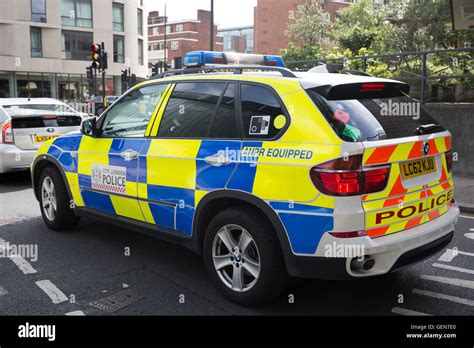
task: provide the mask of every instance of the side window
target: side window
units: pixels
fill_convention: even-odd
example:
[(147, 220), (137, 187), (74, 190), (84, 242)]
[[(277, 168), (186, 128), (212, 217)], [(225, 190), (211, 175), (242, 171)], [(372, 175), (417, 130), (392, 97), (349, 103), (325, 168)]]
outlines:
[(112, 106), (105, 116), (101, 129), (101, 137), (143, 137), (145, 133), (156, 106), (167, 85), (155, 85), (138, 89), (133, 91), (128, 94), (121, 100)]
[(247, 84), (241, 84), (242, 113), (244, 129), (244, 137), (248, 139), (269, 139), (274, 138), (287, 123), (287, 119), (280, 103), (277, 99), (272, 91), (265, 87)]
[(219, 100), (227, 84), (223, 82), (216, 82), (204, 83), (198, 82), (190, 83), (186, 82), (177, 84), (172, 94), (167, 106), (161, 122), (158, 134), (159, 137), (182, 138), (203, 138), (207, 136), (209, 128), (216, 112), (216, 108)]
[(210, 138), (232, 139), (239, 139), (239, 132), (237, 124), (235, 105), (235, 83), (230, 83), (227, 88), (218, 107), (217, 112), (213, 121), (211, 125)]

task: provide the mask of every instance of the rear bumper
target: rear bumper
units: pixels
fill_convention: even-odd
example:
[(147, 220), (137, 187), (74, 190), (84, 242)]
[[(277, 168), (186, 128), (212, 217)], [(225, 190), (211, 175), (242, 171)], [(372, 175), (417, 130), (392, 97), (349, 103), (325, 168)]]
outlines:
[[(293, 255), (292, 267), (288, 270), (291, 275), (296, 277), (328, 279), (349, 279), (373, 276), (384, 274), (394, 271), (427, 258), (438, 252), (448, 245), (454, 235), (454, 228), (460, 213), (458, 206), (453, 203), (449, 210), (444, 214), (436, 219), (402, 232), (376, 238), (364, 237), (346, 239), (336, 238), (326, 233), (321, 240), (316, 255), (310, 256), (301, 256)], [(351, 261), (356, 257), (360, 257), (360, 254), (343, 257), (326, 257), (323, 252), (334, 248), (345, 249), (342, 247), (348, 247), (344, 250), (354, 250), (363, 251), (362, 255), (372, 258), (375, 262), (374, 266), (369, 270), (351, 267)]]
[(33, 160), (37, 150), (23, 150), (14, 145), (8, 144), (0, 144), (0, 173), (12, 172), (13, 171), (24, 170), (29, 168)]

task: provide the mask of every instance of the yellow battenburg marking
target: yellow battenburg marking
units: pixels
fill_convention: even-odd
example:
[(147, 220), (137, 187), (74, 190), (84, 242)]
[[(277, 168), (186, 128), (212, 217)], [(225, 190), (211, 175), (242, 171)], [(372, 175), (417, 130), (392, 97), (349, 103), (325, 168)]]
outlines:
[(37, 151), (35, 157), (40, 156), (38, 155), (46, 154), (48, 152), (51, 145), (54, 141), (54, 139), (50, 139), (42, 144)]
[(71, 186), (70, 188), (71, 190), (72, 196), (74, 203), (77, 207), (81, 207), (85, 206), (84, 202), (83, 201), (80, 189), (78, 186)]
[(127, 181), (126, 184), (126, 195), (129, 196), (137, 197), (137, 183), (135, 182), (131, 182)]
[(147, 157), (147, 184), (154, 185), (165, 186), (189, 189), (195, 189), (196, 173), (196, 158), (201, 144), (201, 140), (178, 140), (154, 139), (151, 142)]
[(298, 92), (283, 96), (282, 99), (291, 117), (291, 123), (289, 128), (282, 137), (280, 141), (303, 143), (319, 143), (330, 144), (334, 146), (342, 144), (342, 140), (337, 136), (323, 116), (316, 107), (305, 91), (301, 88)]
[(100, 139), (89, 137), (83, 137), (80, 147), (80, 155), (78, 159), (78, 173), (85, 175), (91, 175), (92, 169), (92, 164), (109, 165), (109, 159), (108, 155), (113, 141), (113, 139)]
[(67, 172), (65, 172), (65, 173), (67, 180), (68, 183), (70, 187), (73, 186), (79, 186), (78, 175), (77, 173)]
[(198, 207), (199, 203), (204, 197), (208, 192), (206, 191), (199, 190), (195, 190), (195, 207)]
[(253, 194), (265, 200), (291, 201), (298, 202), (308, 202), (314, 200), (318, 193), (311, 180), (309, 174), (309, 168), (305, 166), (296, 166), (272, 164), (258, 164), (253, 187)]
[(138, 202), (135, 198), (136, 197), (130, 198), (117, 196), (113, 195), (109, 195), (117, 215), (137, 220), (144, 221), (144, 218)]
[(139, 201), (139, 204), (145, 220), (148, 223), (152, 224), (156, 224), (153, 215), (151, 211), (148, 203), (143, 201)]
[(157, 115), (154, 120), (152, 129), (150, 135), (151, 137), (157, 136), (160, 124), (165, 110), (169, 100), (173, 92), (175, 85), (176, 84), (173, 84), (168, 87), (167, 92), (163, 94), (159, 110), (158, 111)]
[(147, 184), (142, 183), (138, 183), (138, 197), (142, 198), (143, 199), (148, 199), (147, 188)]

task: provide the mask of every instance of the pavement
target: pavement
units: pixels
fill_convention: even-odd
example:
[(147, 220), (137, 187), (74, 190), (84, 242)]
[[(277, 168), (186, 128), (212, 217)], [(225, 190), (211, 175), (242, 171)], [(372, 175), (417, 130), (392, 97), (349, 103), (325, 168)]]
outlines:
[(462, 176), (456, 175), (454, 177), (455, 195), (455, 199), (460, 208), (462, 212), (474, 213), (474, 176)]
[(37, 246), (37, 258), (0, 257), (0, 314), (5, 315), (261, 315), (399, 315), (421, 314), (474, 316), (474, 214), (463, 213), (456, 227), (454, 240), (447, 248), (429, 259), (400, 271), (385, 276), (347, 281), (295, 280), (290, 288), (273, 304), (255, 308), (242, 307), (229, 302), (220, 295), (209, 281), (200, 257), (185, 249), (126, 229), (109, 225), (97, 220), (83, 219), (73, 231), (59, 234), (48, 229), (42, 220), (37, 202), (32, 191), (28, 173), (16, 173), (0, 184), (0, 244), (8, 242), (10, 246)]

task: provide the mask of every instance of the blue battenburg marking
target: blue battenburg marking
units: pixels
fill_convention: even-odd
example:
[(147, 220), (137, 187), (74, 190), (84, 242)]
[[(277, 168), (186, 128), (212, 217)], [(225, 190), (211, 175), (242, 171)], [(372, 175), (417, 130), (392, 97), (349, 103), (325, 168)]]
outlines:
[(196, 209), (188, 207), (180, 208), (178, 205), (176, 208), (176, 228), (178, 231), (182, 232), (188, 236), (192, 236), (192, 228), (193, 218), (195, 210)]
[(82, 197), (84, 202), (85, 206), (93, 208), (102, 211), (114, 214), (116, 213), (109, 195), (95, 192), (87, 190), (81, 190)]
[(308, 254), (314, 254), (321, 239), (324, 233), (333, 230), (333, 216), (322, 216), (285, 213), (279, 213), (279, 216), (283, 223), (288, 234), (291, 246), (295, 253)]
[(127, 161), (121, 157), (121, 153), (127, 150), (131, 150), (140, 153), (145, 141), (144, 139), (114, 139), (111, 146), (109, 153), (109, 165), (114, 166), (125, 167), (126, 169), (127, 176), (126, 180), (129, 182), (137, 182), (138, 178), (138, 159)]
[(183, 207), (183, 206), (194, 207), (194, 190), (188, 189), (179, 188), (162, 186), (152, 185), (147, 185), (148, 199), (151, 200), (173, 204)]
[(166, 206), (153, 203), (149, 203), (150, 210), (153, 216), (154, 220), (157, 225), (172, 229), (174, 229), (174, 216), (175, 208), (170, 206)]
[(60, 162), (63, 169), (67, 172), (77, 173), (78, 166), (77, 155), (76, 157), (72, 157), (70, 152), (64, 152), (60, 155), (59, 159), (59, 163)]
[[(252, 192), (257, 168), (257, 161), (253, 158), (241, 157), (238, 166), (229, 183), (227, 188), (248, 192)], [(248, 147), (260, 148), (262, 146), (262, 142), (243, 142), (243, 148)]]
[(62, 152), (61, 150), (54, 146), (50, 146), (48, 150), (48, 154), (52, 156), (58, 160)]
[(138, 174), (137, 172), (138, 178), (138, 182), (141, 183), (147, 183), (147, 156), (149, 148), (151, 144), (151, 140), (146, 140), (140, 152), (138, 167)]
[(82, 138), (82, 134), (80, 133), (74, 133), (70, 134), (67, 134), (58, 138), (55, 139), (53, 144), (58, 147), (62, 149), (64, 151), (78, 151)]
[(292, 212), (300, 212), (320, 214), (333, 214), (333, 209), (303, 204), (287, 202), (270, 202), (269, 204), (276, 210), (280, 210)]
[(90, 188), (92, 187), (91, 182), (91, 177), (87, 175), (82, 174), (78, 174), (78, 178), (79, 186), (82, 187)]
[(226, 155), (230, 158), (234, 156), (233, 160), (236, 161), (240, 148), (240, 141), (202, 141), (200, 149), (197, 156), (196, 165), (196, 189), (206, 191), (210, 191), (224, 188), (235, 168), (236, 164), (235, 162), (229, 165), (225, 165), (218, 167), (213, 166), (205, 162), (205, 158), (211, 156), (218, 154)]

